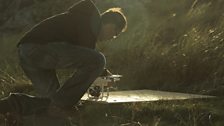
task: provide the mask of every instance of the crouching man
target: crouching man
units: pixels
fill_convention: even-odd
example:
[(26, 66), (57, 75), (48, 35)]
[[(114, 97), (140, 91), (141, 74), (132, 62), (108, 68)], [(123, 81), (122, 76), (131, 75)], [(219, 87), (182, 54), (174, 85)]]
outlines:
[[(18, 46), (19, 57), (21, 66), (27, 76), (31, 81), (38, 96), (31, 96), (26, 94), (14, 93), (0, 101), (0, 113), (4, 114), (8, 112), (17, 113), (24, 115), (28, 115), (40, 110), (46, 109), (47, 110), (54, 108), (60, 109), (62, 112), (71, 109), (81, 98), (93, 82), (104, 70), (106, 62), (104, 55), (96, 50), (95, 51), (96, 43), (115, 38), (121, 33), (125, 31), (127, 27), (127, 23), (126, 18), (119, 8), (112, 8), (100, 14), (94, 3), (90, 0), (83, 0), (77, 3), (76, 3), (65, 12), (48, 18), (40, 22), (27, 32), (19, 41)], [(74, 73), (61, 87), (56, 74), (56, 69), (74, 69)]]

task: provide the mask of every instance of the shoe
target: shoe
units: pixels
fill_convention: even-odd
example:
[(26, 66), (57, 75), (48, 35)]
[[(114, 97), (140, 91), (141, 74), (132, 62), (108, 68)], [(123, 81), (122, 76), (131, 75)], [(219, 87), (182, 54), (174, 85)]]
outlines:
[(6, 114), (7, 112), (12, 113), (17, 113), (21, 115), (30, 115), (35, 114), (35, 113), (43, 110), (48, 107), (51, 101), (49, 98), (43, 98), (32, 96), (26, 94), (18, 93), (11, 93), (9, 96), (2, 99), (0, 99), (0, 114)]

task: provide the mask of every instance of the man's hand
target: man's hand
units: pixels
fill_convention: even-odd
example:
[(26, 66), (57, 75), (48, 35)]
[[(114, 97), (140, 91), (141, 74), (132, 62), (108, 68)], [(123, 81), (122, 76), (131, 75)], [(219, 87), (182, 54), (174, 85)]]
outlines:
[(114, 75), (107, 69), (105, 67), (104, 70), (100, 76), (102, 77)]

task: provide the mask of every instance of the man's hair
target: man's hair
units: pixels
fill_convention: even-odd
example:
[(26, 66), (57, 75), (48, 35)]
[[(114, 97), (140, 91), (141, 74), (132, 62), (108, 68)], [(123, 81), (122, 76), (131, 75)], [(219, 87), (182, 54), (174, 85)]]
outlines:
[(122, 8), (111, 8), (107, 10), (101, 14), (102, 23), (104, 24), (111, 23), (115, 24), (118, 28), (119, 32), (124, 32), (127, 28), (127, 20), (121, 9)]

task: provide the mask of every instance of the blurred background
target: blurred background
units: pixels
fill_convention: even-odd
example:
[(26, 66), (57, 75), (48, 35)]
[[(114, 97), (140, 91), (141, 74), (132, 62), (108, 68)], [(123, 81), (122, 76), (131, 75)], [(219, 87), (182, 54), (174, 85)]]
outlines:
[[(127, 31), (114, 40), (98, 45), (98, 49), (104, 53), (107, 59), (107, 67), (112, 73), (124, 75), (118, 85), (121, 90), (134, 89), (147, 89), (206, 94), (222, 96), (224, 93), (224, 19), (224, 1), (222, 0), (141, 0), (96, 0), (96, 4), (101, 13), (111, 7), (121, 7), (128, 20), (128, 27)], [(64, 12), (69, 7), (79, 0), (0, 0), (0, 88), (2, 96), (8, 93), (16, 85), (30, 83), (19, 66), (17, 55), (17, 50), (16, 45), (19, 39), (27, 30), (40, 21), (52, 15)], [(60, 79), (68, 77), (71, 70), (57, 72)]]

